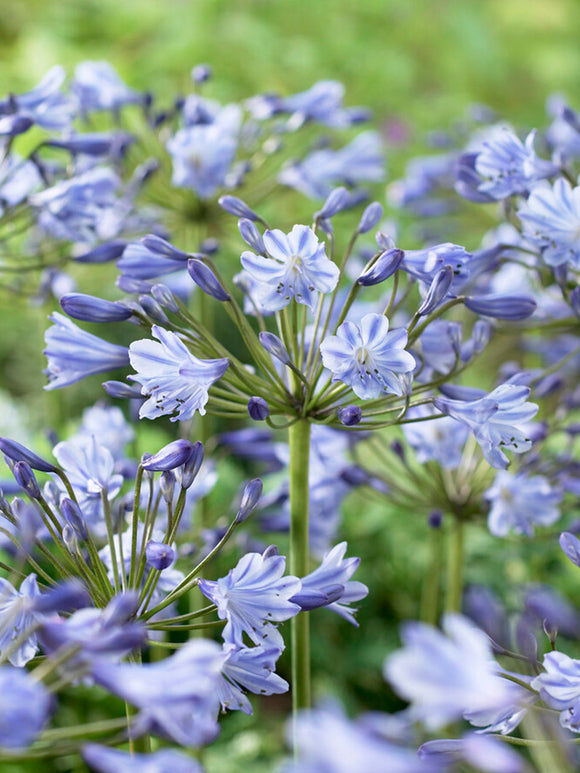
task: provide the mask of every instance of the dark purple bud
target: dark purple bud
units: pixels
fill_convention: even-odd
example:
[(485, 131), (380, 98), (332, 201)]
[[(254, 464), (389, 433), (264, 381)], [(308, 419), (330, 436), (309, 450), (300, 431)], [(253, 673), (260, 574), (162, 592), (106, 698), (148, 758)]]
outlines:
[(218, 200), (218, 204), (228, 213), (239, 218), (246, 218), (252, 221), (260, 220), (259, 216), (254, 212), (248, 206), (244, 201), (237, 197), (229, 195), (223, 195)]
[(351, 196), (348, 190), (342, 186), (331, 191), (320, 211), (315, 214), (315, 220), (322, 220), (330, 218), (348, 206)]
[(193, 280), (202, 291), (219, 301), (224, 302), (231, 298), (219, 282), (212, 271), (203, 261), (191, 257), (188, 261), (188, 272)]
[(73, 530), (78, 538), (84, 541), (88, 539), (88, 533), (86, 523), (81, 510), (75, 502), (69, 498), (63, 498), (60, 506), (62, 514), (66, 521)]
[(362, 411), (360, 407), (356, 405), (349, 405), (342, 407), (337, 408), (337, 416), (341, 424), (348, 426), (352, 426), (360, 423), (362, 416)]
[(238, 227), (241, 235), (245, 242), (257, 253), (263, 255), (266, 251), (262, 236), (257, 227), (250, 219), (241, 219), (238, 224)]
[(158, 570), (162, 571), (170, 566), (174, 563), (176, 556), (175, 550), (170, 545), (153, 541), (149, 541), (146, 546), (146, 558), (149, 565)]
[(299, 605), (303, 611), (310, 611), (333, 603), (341, 598), (344, 594), (345, 589), (344, 585), (338, 584), (332, 584), (321, 589), (309, 588), (304, 587), (301, 591), (290, 598), (289, 601)]
[(149, 234), (141, 239), (141, 243), (149, 250), (155, 254), (173, 260), (181, 262), (189, 258), (188, 254), (177, 248), (166, 240), (154, 234)]
[(173, 471), (169, 470), (163, 472), (160, 478), (160, 488), (162, 495), (166, 502), (171, 503), (173, 500), (174, 492), (176, 481)]
[(369, 475), (362, 467), (355, 465), (351, 465), (342, 469), (340, 473), (340, 478), (346, 483), (351, 486), (361, 486), (369, 483)]
[(126, 306), (121, 302), (112, 302), (96, 297), (79, 293), (69, 293), (62, 296), (59, 301), (62, 308), (68, 316), (78, 320), (97, 323), (116, 322), (127, 320), (132, 314), (132, 310)]
[(580, 540), (571, 533), (569, 532), (565, 532), (560, 535), (559, 542), (561, 548), (566, 555), (575, 565), (580, 567)]
[(85, 263), (92, 263), (97, 264), (109, 262), (116, 260), (121, 257), (127, 245), (126, 240), (117, 240), (99, 245), (88, 252), (74, 258), (74, 262)]
[(576, 317), (580, 319), (580, 284), (571, 292), (570, 297), (570, 301), (571, 307)]
[(191, 77), (193, 82), (197, 84), (205, 83), (212, 77), (213, 71), (210, 65), (204, 64), (200, 64), (193, 67), (191, 71)]
[(129, 133), (90, 133), (90, 132), (70, 137), (67, 139), (52, 139), (45, 142), (46, 146), (65, 150), (69, 152), (73, 155), (78, 154), (82, 154), (90, 156), (102, 156), (111, 153), (118, 157), (122, 156), (134, 139)]
[(379, 222), (383, 216), (384, 211), (382, 205), (378, 202), (375, 201), (368, 205), (365, 209), (361, 217), (357, 231), (362, 234), (366, 233), (374, 228)]
[(27, 462), (33, 470), (45, 472), (56, 472), (59, 468), (41, 458), (17, 442), (6, 438), (0, 437), (0, 451), (7, 457), (15, 462), (22, 461)]
[(71, 579), (58, 584), (46, 592), (33, 598), (33, 608), (36, 613), (41, 614), (49, 614), (71, 612), (79, 609), (94, 606), (91, 598), (86, 589), (81, 582), (75, 579)]
[(466, 307), (475, 313), (495, 318), (516, 321), (525, 319), (532, 315), (536, 309), (537, 304), (532, 298), (525, 296), (516, 296), (489, 295), (478, 297), (466, 298), (464, 302)]
[(140, 387), (133, 386), (122, 382), (112, 380), (112, 381), (103, 382), (102, 385), (107, 393), (113, 398), (128, 399), (143, 399)]
[(191, 457), (194, 450), (194, 445), (189, 441), (185, 439), (179, 439), (168, 444), (155, 454), (146, 459), (144, 457), (141, 462), (143, 469), (150, 471), (163, 471), (172, 470), (187, 463)]
[(167, 286), (163, 284), (155, 284), (151, 289), (151, 294), (157, 303), (162, 307), (175, 314), (179, 314), (179, 308), (175, 299), (175, 296)]
[(285, 365), (290, 365), (291, 363), (290, 355), (279, 337), (269, 332), (260, 332), (259, 337), (260, 343), (269, 354)]
[(263, 398), (256, 396), (252, 396), (248, 402), (248, 415), (255, 421), (264, 421), (270, 414), (269, 408), (267, 403)]
[(401, 459), (401, 461), (405, 462), (406, 456), (404, 447), (400, 441), (396, 440), (392, 442), (390, 447), (392, 452)]
[(372, 286), (384, 281), (394, 274), (399, 269), (404, 257), (404, 252), (396, 248), (392, 248), (382, 253), (370, 268), (362, 273), (357, 280), (358, 284), (364, 286)]
[(239, 509), (235, 519), (236, 524), (240, 524), (247, 519), (257, 506), (262, 494), (263, 485), (261, 479), (257, 478), (248, 482), (245, 487), (243, 492)]
[(102, 618), (105, 625), (110, 625), (115, 626), (125, 622), (136, 615), (140, 605), (138, 593), (132, 590), (128, 590), (113, 597), (103, 612)]
[(435, 274), (426, 296), (416, 313), (420, 316), (424, 316), (432, 312), (444, 299), (448, 292), (454, 277), (453, 269), (450, 265), (446, 265)]
[(204, 449), (203, 445), (200, 441), (196, 441), (192, 446), (191, 455), (185, 464), (181, 467), (176, 468), (175, 472), (177, 481), (183, 489), (188, 489), (193, 483), (202, 465), (204, 456)]
[(378, 231), (375, 236), (375, 239), (378, 247), (383, 251), (389, 251), (395, 247), (395, 243), (393, 239), (388, 235), (382, 231)]
[(139, 298), (139, 303), (147, 316), (160, 325), (166, 325), (169, 321), (167, 316), (160, 305), (155, 299), (148, 295), (141, 295)]
[(33, 125), (34, 121), (29, 117), (19, 114), (15, 114), (13, 115), (7, 115), (0, 118), (0, 136), (9, 136), (13, 137), (27, 131)]
[(430, 527), (434, 529), (438, 529), (441, 528), (443, 520), (443, 513), (439, 510), (433, 510), (429, 515), (427, 520)]
[(24, 461), (19, 461), (14, 464), (12, 471), (17, 482), (27, 493), (32, 499), (40, 499), (41, 493), (31, 465)]

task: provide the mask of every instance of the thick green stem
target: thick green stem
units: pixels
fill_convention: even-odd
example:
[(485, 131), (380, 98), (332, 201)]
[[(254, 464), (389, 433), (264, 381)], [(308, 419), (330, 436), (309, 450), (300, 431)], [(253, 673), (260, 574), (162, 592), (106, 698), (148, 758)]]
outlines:
[(452, 530), (448, 537), (447, 577), (446, 600), (445, 608), (447, 613), (454, 612), (460, 612), (462, 599), (463, 587), (464, 545), (464, 523), (457, 517), (454, 522)]
[[(309, 573), (309, 458), (310, 444), (310, 423), (305, 420), (301, 420), (289, 427), (290, 465), (290, 504), (291, 516), (290, 539), (290, 573), (295, 576), (302, 577)], [(308, 614), (302, 613), (292, 619), (291, 624), (292, 689), (293, 711), (295, 717), (297, 710), (311, 707), (309, 618)]]
[(439, 620), (440, 598), (440, 587), (442, 563), (443, 534), (441, 528), (432, 528), (430, 535), (430, 543), (431, 553), (429, 566), (425, 575), (422, 592), (421, 607), (421, 620), (432, 625), (437, 625)]

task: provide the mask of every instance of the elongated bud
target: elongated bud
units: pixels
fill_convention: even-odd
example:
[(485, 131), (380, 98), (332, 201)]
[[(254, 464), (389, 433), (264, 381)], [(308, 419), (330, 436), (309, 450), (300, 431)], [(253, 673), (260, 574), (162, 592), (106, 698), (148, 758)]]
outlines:
[(152, 285), (150, 282), (127, 275), (120, 275), (116, 281), (116, 286), (123, 292), (129, 294), (147, 293), (151, 291)]
[(362, 416), (362, 411), (360, 407), (355, 404), (337, 408), (337, 416), (341, 424), (348, 426), (352, 426), (360, 423)]
[(127, 245), (127, 240), (116, 240), (102, 244), (87, 252), (73, 258), (74, 262), (85, 263), (91, 263), (98, 264), (110, 262), (121, 257)]
[(91, 598), (86, 589), (81, 582), (75, 579), (70, 579), (62, 582), (43, 593), (32, 598), (34, 612), (41, 614), (50, 614), (66, 612), (71, 612), (79, 609), (93, 606)]
[(200, 64), (193, 67), (191, 71), (191, 78), (194, 83), (199, 84), (207, 82), (213, 75), (213, 71), (210, 65), (204, 64)]
[(239, 221), (238, 226), (241, 235), (245, 242), (256, 252), (262, 255), (266, 253), (266, 248), (262, 236), (257, 227), (251, 220), (244, 218)]
[(13, 137), (26, 132), (33, 125), (34, 121), (29, 117), (17, 114), (12, 115), (8, 115), (0, 117), (0, 136), (8, 136)]
[(127, 320), (133, 313), (131, 309), (126, 306), (121, 302), (112, 302), (96, 297), (79, 293), (69, 293), (62, 296), (59, 301), (62, 308), (68, 316), (79, 320), (97, 323), (116, 322)]
[(154, 234), (149, 234), (141, 239), (141, 243), (149, 250), (155, 254), (173, 260), (181, 262), (189, 258), (188, 254), (177, 248), (166, 240)]
[(543, 630), (550, 642), (552, 649), (555, 649), (555, 643), (557, 638), (558, 632), (558, 628), (549, 618), (545, 618), (543, 622)]
[(429, 514), (428, 519), (428, 524), (431, 528), (436, 529), (441, 528), (443, 521), (443, 513), (439, 510), (434, 510)]
[(173, 499), (176, 481), (173, 471), (169, 470), (163, 472), (160, 478), (160, 490), (166, 502), (171, 503)]
[(175, 296), (167, 286), (163, 284), (155, 284), (151, 289), (151, 294), (160, 306), (175, 314), (179, 314), (179, 308), (175, 299)]
[(447, 264), (436, 273), (432, 281), (427, 294), (423, 302), (418, 309), (417, 314), (423, 316), (432, 312), (443, 300), (446, 296), (451, 285), (454, 275), (453, 268)]
[(174, 563), (176, 556), (175, 550), (170, 545), (153, 541), (149, 541), (146, 546), (146, 558), (149, 565), (158, 570), (162, 571), (170, 566)]
[(381, 231), (378, 231), (375, 236), (375, 238), (377, 245), (381, 250), (386, 251), (393, 249), (395, 247), (395, 243), (393, 239), (387, 234)]
[(261, 332), (259, 335), (259, 339), (261, 344), (268, 353), (285, 365), (291, 365), (291, 360), (290, 355), (279, 337), (269, 332)]
[(141, 461), (141, 465), (145, 470), (152, 471), (163, 471), (172, 470), (188, 462), (194, 450), (194, 445), (189, 441), (185, 439), (179, 439), (168, 444), (155, 454)]
[(358, 233), (363, 234), (373, 229), (379, 222), (383, 216), (384, 210), (381, 204), (375, 201), (368, 205), (365, 209), (362, 215), (357, 229)]
[(196, 441), (193, 445), (190, 457), (184, 465), (175, 469), (175, 473), (177, 481), (183, 489), (188, 489), (193, 483), (202, 465), (204, 457), (204, 449), (203, 445), (200, 441)]
[(12, 510), (11, 506), (7, 499), (5, 498), (4, 493), (2, 489), (0, 489), (0, 512), (4, 515), (10, 520), (14, 518), (14, 514)]
[(32, 499), (40, 499), (41, 493), (38, 484), (31, 466), (26, 461), (20, 461), (15, 463), (12, 472), (17, 482), (27, 493)]
[(485, 320), (478, 320), (473, 327), (472, 335), (473, 347), (474, 353), (478, 354), (482, 352), (490, 341), (492, 333), (492, 328), (490, 323)]
[(79, 507), (74, 501), (69, 498), (63, 498), (60, 507), (62, 514), (66, 521), (73, 530), (79, 539), (83, 541), (87, 540), (88, 536), (88, 532), (85, 520)]
[(267, 402), (261, 397), (253, 396), (248, 402), (248, 413), (254, 421), (264, 421), (270, 414), (269, 408)]
[(78, 154), (82, 154), (90, 156), (101, 156), (113, 153), (117, 156), (124, 153), (134, 139), (130, 134), (118, 132), (89, 132), (80, 134), (64, 139), (51, 139), (42, 144), (46, 146), (65, 150), (73, 155)]
[(580, 540), (570, 532), (565, 532), (560, 535), (559, 542), (561, 548), (566, 555), (576, 566), (580, 567)]
[(369, 476), (368, 472), (358, 465), (350, 465), (343, 468), (340, 473), (340, 479), (351, 486), (359, 486), (367, 484), (369, 481)]
[(139, 298), (139, 303), (147, 316), (155, 322), (163, 326), (169, 322), (168, 318), (160, 304), (153, 298), (148, 295), (141, 295)]
[(76, 533), (73, 528), (69, 524), (65, 524), (62, 530), (62, 539), (64, 544), (68, 550), (72, 554), (79, 554), (79, 547), (78, 538)]
[(220, 284), (210, 268), (203, 262), (198, 259), (192, 258), (188, 260), (188, 273), (193, 280), (202, 291), (219, 301), (224, 302), (229, 300), (230, 296)]
[(237, 197), (230, 195), (223, 195), (218, 200), (218, 204), (228, 213), (239, 218), (246, 218), (252, 221), (260, 220), (260, 217), (252, 210), (248, 206), (244, 201)]
[(320, 211), (315, 214), (315, 220), (324, 220), (332, 217), (349, 205), (351, 196), (348, 190), (342, 186), (331, 191)]
[(537, 305), (535, 301), (531, 298), (526, 296), (516, 296), (489, 295), (478, 297), (467, 297), (464, 302), (466, 307), (475, 313), (485, 316), (501, 319), (516, 321), (525, 319), (532, 315), (536, 309)]
[(101, 383), (107, 393), (113, 398), (128, 399), (143, 399), (140, 387), (136, 387), (119, 381), (109, 381)]
[(59, 468), (38, 456), (17, 442), (8, 438), (0, 437), (0, 451), (7, 457), (15, 462), (22, 461), (27, 462), (33, 470), (45, 472), (56, 472)]
[(382, 253), (371, 267), (362, 273), (357, 280), (357, 284), (364, 286), (372, 286), (384, 281), (394, 274), (399, 269), (404, 257), (404, 252), (396, 248), (392, 248)]
[(255, 509), (262, 494), (263, 485), (261, 479), (257, 478), (247, 483), (243, 492), (239, 509), (235, 519), (235, 522), (239, 524), (245, 521)]
[(462, 326), (460, 322), (448, 322), (447, 329), (447, 335), (453, 349), (453, 350), (457, 357), (461, 356), (462, 334)]

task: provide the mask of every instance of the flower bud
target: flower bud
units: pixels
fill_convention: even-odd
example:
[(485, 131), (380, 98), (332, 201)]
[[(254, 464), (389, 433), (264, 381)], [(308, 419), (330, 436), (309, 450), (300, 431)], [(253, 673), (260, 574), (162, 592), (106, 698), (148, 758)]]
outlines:
[(185, 439), (179, 439), (168, 444), (155, 454), (141, 460), (141, 465), (144, 470), (153, 471), (165, 471), (172, 470), (188, 462), (194, 450), (194, 445), (189, 441)]
[(450, 265), (446, 265), (438, 270), (432, 281), (426, 296), (416, 313), (420, 316), (424, 316), (430, 313), (443, 301), (447, 294), (451, 285), (454, 275), (453, 269)]
[(572, 310), (578, 319), (580, 319), (580, 284), (570, 293), (570, 302)]
[(160, 255), (169, 259), (181, 262), (189, 258), (188, 254), (175, 247), (166, 240), (154, 234), (149, 234), (141, 239), (141, 243), (149, 250), (156, 255)]
[(559, 542), (561, 548), (566, 555), (575, 565), (580, 567), (580, 540), (570, 532), (565, 532), (560, 535)]
[(473, 328), (472, 334), (473, 348), (474, 353), (478, 354), (482, 352), (488, 344), (492, 334), (492, 328), (489, 322), (482, 320), (477, 320)]
[(50, 614), (66, 612), (71, 612), (79, 609), (93, 606), (92, 600), (86, 589), (81, 582), (75, 579), (70, 579), (62, 582), (51, 588), (47, 591), (33, 598), (33, 608), (36, 613), (41, 614)]
[(247, 483), (243, 492), (239, 509), (235, 519), (235, 523), (239, 524), (246, 520), (254, 510), (258, 504), (260, 498), (262, 494), (263, 485), (261, 479), (257, 478)]
[(558, 628), (549, 618), (545, 618), (542, 625), (544, 632), (549, 640), (551, 645), (552, 649), (555, 649), (555, 643), (557, 638), (558, 632)]
[(165, 284), (155, 284), (151, 289), (151, 294), (152, 296), (160, 306), (175, 314), (179, 314), (179, 308), (176, 302), (174, 294), (171, 291)]
[(78, 538), (73, 528), (69, 524), (65, 524), (62, 530), (62, 539), (64, 544), (71, 554), (75, 554), (79, 552)]
[(127, 245), (127, 241), (123, 240), (115, 240), (110, 242), (102, 244), (87, 252), (73, 258), (74, 262), (85, 263), (90, 263), (99, 264), (113, 261), (121, 257)]
[(443, 520), (443, 513), (439, 510), (434, 510), (429, 514), (428, 519), (428, 524), (431, 528), (436, 529), (441, 528)]
[(62, 296), (59, 301), (62, 308), (68, 316), (78, 320), (97, 323), (118, 322), (127, 320), (132, 314), (132, 310), (126, 306), (121, 302), (113, 302), (80, 293), (69, 293)]
[(175, 560), (176, 556), (175, 550), (170, 545), (153, 541), (149, 541), (146, 546), (146, 558), (149, 565), (158, 570), (162, 571), (172, 565)]
[(204, 456), (204, 449), (203, 445), (199, 440), (192, 444), (192, 450), (190, 456), (184, 465), (175, 469), (175, 473), (177, 481), (183, 489), (188, 489), (193, 483), (202, 465)]
[(466, 307), (475, 313), (485, 316), (501, 319), (516, 321), (525, 319), (532, 315), (536, 309), (537, 303), (530, 297), (522, 296), (486, 295), (488, 296), (467, 297), (464, 302)]
[(113, 597), (105, 609), (102, 614), (102, 620), (104, 625), (116, 626), (125, 622), (136, 615), (140, 605), (138, 593), (132, 590), (128, 590)]
[(219, 301), (224, 302), (229, 300), (230, 296), (220, 284), (210, 268), (201, 260), (191, 257), (188, 261), (188, 273), (193, 280), (202, 291)]
[(362, 411), (360, 407), (355, 404), (337, 408), (337, 416), (341, 424), (348, 426), (352, 426), (360, 423), (362, 416)]
[(165, 325), (169, 323), (168, 317), (167, 316), (160, 305), (155, 299), (148, 295), (141, 295), (139, 298), (139, 303), (147, 316), (160, 325)]
[(0, 136), (8, 136), (12, 137), (26, 132), (33, 125), (34, 121), (30, 117), (19, 114), (5, 115), (0, 118)]
[(38, 484), (31, 467), (27, 462), (23, 461), (15, 462), (12, 472), (17, 482), (27, 493), (32, 499), (38, 499), (41, 497), (41, 493)]
[(239, 218), (246, 218), (252, 221), (255, 221), (260, 219), (258, 215), (250, 209), (244, 201), (237, 197), (229, 195), (223, 195), (218, 200), (218, 204), (228, 213)]
[(248, 402), (248, 413), (254, 421), (264, 421), (270, 414), (269, 408), (267, 402), (261, 397), (253, 396)]
[(331, 191), (321, 209), (321, 210), (315, 213), (315, 220), (324, 220), (332, 217), (349, 205), (351, 196), (348, 190), (342, 186)]
[(173, 500), (174, 492), (176, 481), (173, 471), (169, 470), (163, 472), (160, 478), (160, 488), (162, 495), (166, 502), (171, 503)]
[(394, 274), (399, 269), (404, 257), (404, 252), (396, 248), (392, 248), (381, 253), (372, 266), (361, 274), (357, 280), (357, 284), (364, 286), (372, 286), (384, 281)]
[(238, 227), (241, 235), (245, 242), (257, 253), (262, 255), (266, 253), (266, 248), (261, 235), (256, 225), (250, 219), (245, 218), (238, 221)]
[(27, 462), (33, 470), (45, 472), (56, 472), (59, 468), (44, 460), (17, 442), (7, 438), (0, 437), (0, 451), (7, 457), (15, 462), (22, 461)]
[(102, 385), (107, 393), (113, 398), (128, 399), (142, 399), (141, 387), (136, 387), (122, 382), (111, 380), (112, 381), (103, 382)]
[(346, 483), (351, 486), (361, 486), (369, 483), (369, 475), (363, 468), (356, 465), (349, 465), (340, 471), (340, 478)]
[(61, 505), (61, 512), (67, 523), (73, 530), (78, 538), (83, 541), (87, 540), (88, 536), (88, 532), (85, 520), (79, 507), (74, 501), (69, 498), (63, 498)]
[(384, 211), (382, 205), (378, 202), (375, 201), (368, 205), (365, 209), (362, 215), (357, 229), (358, 233), (363, 234), (373, 229), (379, 222), (383, 216)]
[(193, 67), (191, 71), (191, 78), (194, 83), (199, 84), (207, 82), (212, 76), (213, 72), (211, 66), (204, 64), (200, 64)]
[(388, 235), (380, 230), (376, 234), (375, 239), (378, 247), (383, 251), (387, 251), (393, 249), (395, 246), (395, 241)]
[(457, 357), (459, 357), (461, 353), (462, 337), (462, 326), (460, 322), (450, 321), (447, 326), (447, 335), (453, 350)]
[(151, 291), (152, 286), (150, 282), (127, 275), (123, 274), (116, 279), (116, 286), (123, 292), (129, 294), (147, 293)]
[(268, 353), (285, 365), (291, 365), (291, 358), (280, 338), (269, 332), (259, 332), (259, 339), (261, 344)]

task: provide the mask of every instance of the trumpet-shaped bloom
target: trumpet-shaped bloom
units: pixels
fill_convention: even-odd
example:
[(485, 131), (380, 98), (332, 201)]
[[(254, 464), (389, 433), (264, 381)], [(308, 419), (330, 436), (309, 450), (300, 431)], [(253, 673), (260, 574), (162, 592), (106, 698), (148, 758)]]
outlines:
[(317, 292), (327, 293), (333, 291), (338, 283), (340, 269), (327, 257), (324, 243), (320, 244), (313, 230), (303, 225), (295, 225), (288, 235), (279, 230), (266, 231), (263, 238), (268, 257), (260, 256), (248, 251), (242, 254), (241, 261), (244, 268), (256, 283), (255, 292), (259, 305), (269, 311), (276, 311), (286, 307), (292, 298), (312, 309), (317, 299)]
[(481, 398), (469, 401), (456, 400), (443, 397), (436, 398), (433, 403), (437, 409), (468, 426), (481, 447), (484, 457), (491, 466), (497, 469), (504, 469), (509, 465), (509, 460), (504, 451), (511, 450), (517, 453), (522, 453), (530, 449), (532, 443), (523, 428), (517, 425), (528, 423), (534, 417), (538, 410), (537, 404), (527, 402), (530, 392), (530, 388), (506, 383)]
[(576, 269), (580, 269), (580, 187), (573, 188), (567, 180), (559, 177), (551, 187), (547, 182), (541, 182), (534, 186), (527, 200), (518, 211), (518, 216), (523, 221), (524, 235), (541, 249), (544, 260), (549, 266), (558, 266), (568, 262)]
[(49, 384), (43, 388), (48, 390), (67, 386), (91, 375), (126, 366), (129, 362), (128, 348), (108, 343), (102, 339), (83, 330), (58, 312), (54, 312), (49, 318), (54, 324), (45, 334), (46, 349), (44, 351), (48, 361), (48, 366), (44, 373), (49, 377)]
[(31, 574), (22, 583), (18, 592), (6, 579), (0, 578), (0, 654), (3, 654), (12, 647), (14, 641), (23, 635), (27, 629), (31, 629), (31, 633), (9, 657), (9, 661), (13, 666), (22, 667), (35, 656), (38, 650), (38, 646), (36, 633), (32, 631), (32, 627), (38, 618), (34, 611), (34, 603), (40, 594), (37, 583), (35, 574)]
[(208, 390), (225, 372), (229, 364), (228, 359), (201, 360), (194, 356), (176, 334), (154, 325), (151, 330), (154, 337), (158, 339), (159, 343), (148, 340), (135, 341), (129, 348), (130, 361), (137, 374), (128, 378), (141, 384), (143, 394), (150, 398), (141, 406), (139, 417), (153, 419), (163, 415), (171, 415), (171, 421), (184, 421), (192, 418), (196, 411), (205, 416), (205, 406), (209, 398)]
[(561, 652), (555, 651), (545, 654), (543, 664), (545, 671), (535, 678), (531, 683), (532, 688), (539, 691), (540, 697), (549, 707), (560, 711), (560, 723), (573, 732), (580, 733), (580, 661), (573, 659)]
[(226, 659), (222, 668), (222, 678), (219, 688), (219, 698), (223, 710), (240, 710), (249, 715), (253, 714), (251, 704), (245, 694), (245, 690), (260, 695), (282, 694), (288, 691), (289, 685), (284, 679), (275, 673), (275, 667), (282, 650), (267, 643), (261, 644), (255, 647), (240, 647), (235, 644), (225, 642), (224, 647)]
[(497, 536), (506, 536), (510, 531), (532, 537), (534, 525), (547, 526), (553, 524), (561, 516), (558, 504), (562, 495), (551, 488), (547, 478), (541, 475), (529, 477), (524, 474), (514, 475), (506, 471), (499, 471), (496, 476), (492, 487), (486, 491), (485, 496), (492, 504), (488, 517), (488, 525), (491, 533)]
[(281, 649), (285, 648), (283, 639), (275, 624), (293, 617), (301, 611), (301, 607), (289, 600), (302, 589), (300, 580), (292, 576), (284, 576), (286, 557), (271, 553), (267, 550), (263, 554), (249, 553), (244, 556), (226, 577), (213, 581), (201, 579), (199, 585), (201, 592), (217, 606), (219, 618), (228, 620), (222, 634), (226, 641), (243, 645), (243, 632), (256, 644), (261, 644), (266, 640), (270, 644)]
[(402, 328), (389, 331), (389, 320), (381, 314), (369, 314), (362, 318), (360, 326), (348, 321), (343, 323), (337, 330), (337, 335), (325, 338), (320, 347), (324, 366), (332, 372), (334, 381), (341, 381), (350, 386), (360, 399), (370, 399), (378, 397), (384, 393), (403, 394), (403, 387), (398, 374), (411, 373), (416, 365), (414, 357), (404, 349), (407, 343), (407, 331)]
[(49, 714), (51, 703), (51, 696), (42, 683), (37, 681), (25, 671), (5, 666), (0, 668), (0, 693), (2, 697), (0, 704), (0, 747), (20, 749), (28, 747), (42, 731)]

